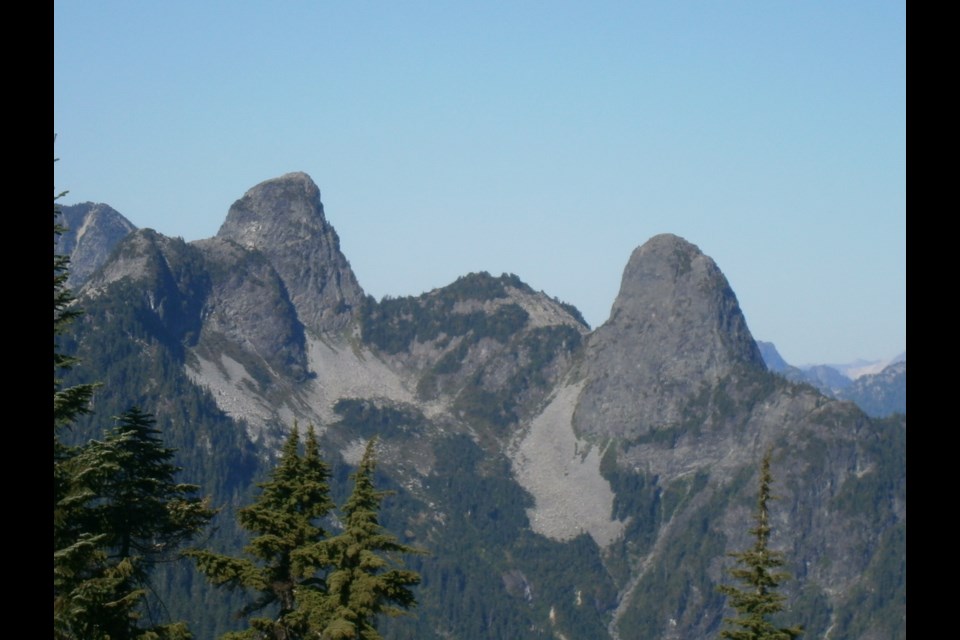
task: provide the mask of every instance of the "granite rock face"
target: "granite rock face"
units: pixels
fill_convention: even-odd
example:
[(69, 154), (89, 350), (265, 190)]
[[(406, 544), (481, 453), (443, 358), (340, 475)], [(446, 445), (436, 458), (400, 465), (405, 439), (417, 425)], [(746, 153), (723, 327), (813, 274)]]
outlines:
[(133, 224), (117, 211), (105, 204), (88, 202), (60, 207), (60, 221), (65, 230), (59, 237), (55, 245), (55, 253), (70, 256), (70, 268), (67, 284), (71, 289), (78, 289), (98, 267), (104, 264), (118, 243), (136, 228)]
[(575, 419), (576, 428), (585, 435), (637, 438), (652, 428), (677, 424), (683, 417), (683, 408), (692, 398), (738, 368), (765, 370), (762, 356), (749, 331), (733, 291), (714, 261), (692, 244), (673, 234), (658, 235), (634, 251), (624, 271), (618, 296), (613, 305), (610, 318), (589, 337), (584, 370), (589, 380), (581, 396)]
[(127, 303), (132, 307), (141, 307), (152, 319), (154, 326), (162, 328), (163, 338), (187, 344), (195, 343), (202, 325), (202, 306), (210, 288), (208, 276), (203, 267), (201, 254), (194, 248), (179, 238), (169, 238), (150, 229), (141, 229), (131, 233), (118, 244), (107, 262), (90, 277), (79, 292), (81, 296), (98, 297), (102, 295), (115, 295), (118, 286), (125, 296), (133, 296)]
[(273, 266), (282, 279), (301, 322), (309, 330), (320, 332), (344, 329), (349, 323), (354, 311), (362, 301), (363, 293), (347, 260), (340, 250), (339, 236), (325, 218), (319, 188), (306, 173), (291, 173), (256, 185), (232, 205), (226, 219), (217, 234), (218, 238), (231, 240), (243, 247), (261, 252)]
[(105, 293), (114, 285), (126, 285), (141, 299), (143, 308), (155, 318), (157, 325), (166, 328), (166, 337), (203, 354), (215, 353), (217, 361), (224, 356), (247, 365), (248, 372), (263, 387), (285, 380), (302, 380), (307, 374), (304, 330), (288, 297), (283, 283), (275, 270), (262, 254), (244, 248), (231, 241), (215, 238), (188, 243), (146, 229), (132, 232), (118, 244), (115, 254), (87, 282), (81, 290), (83, 295), (95, 297)]
[[(853, 406), (769, 372), (729, 284), (714, 261), (689, 242), (672, 234), (656, 236), (632, 252), (608, 321), (591, 333), (576, 311), (510, 275), (470, 274), (422, 295), (376, 301), (364, 295), (323, 212), (319, 190), (307, 175), (297, 172), (259, 184), (234, 204), (216, 238), (187, 243), (145, 229), (126, 236), (80, 292), (80, 306), (113, 296), (114, 308), (135, 307), (136, 334), (175, 354), (178, 384), (200, 386), (265, 460), (294, 420), (319, 426), (326, 457), (351, 465), (366, 439), (377, 436), (380, 470), (400, 494), (404, 537), (430, 546), (431, 556), (423, 561), (423, 623), (410, 638), (471, 637), (463, 629), (484, 629), (483, 611), (507, 612), (517, 623), (499, 637), (541, 637), (716, 638), (725, 610), (715, 585), (725, 581), (726, 553), (747, 548), (757, 462), (769, 447), (775, 455), (774, 547), (786, 551), (794, 578), (785, 588), (793, 619), (805, 623), (812, 637), (900, 638), (905, 635), (905, 417), (874, 421)], [(456, 589), (474, 589), (474, 607), (466, 614)], [(170, 397), (143, 400), (146, 411), (178, 400)], [(225, 452), (210, 448), (210, 461), (215, 464)], [(192, 424), (178, 424), (190, 443)], [(250, 487), (229, 486), (235, 498)], [(78, 340), (96, 342), (95, 332)]]
[(255, 378), (263, 385), (275, 384), (281, 380), (302, 381), (307, 375), (305, 332), (281, 278), (261, 252), (248, 250), (229, 240), (212, 238), (191, 243), (202, 255), (211, 286), (203, 304), (203, 326), (198, 352), (221, 356), (226, 353), (239, 362), (255, 360), (263, 363), (264, 367), (250, 366), (252, 370), (263, 369)]

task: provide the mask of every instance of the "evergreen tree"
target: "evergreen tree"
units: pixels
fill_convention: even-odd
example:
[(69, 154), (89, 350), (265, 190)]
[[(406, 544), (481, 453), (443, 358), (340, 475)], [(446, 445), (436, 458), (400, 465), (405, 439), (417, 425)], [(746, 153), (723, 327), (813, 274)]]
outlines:
[[(66, 284), (70, 259), (54, 252), (54, 506), (54, 561), (53, 565), (54, 639), (61, 640), (185, 639), (191, 637), (184, 623), (140, 627), (149, 564), (203, 528), (213, 514), (197, 499), (191, 496), (197, 487), (173, 482), (173, 476), (179, 469), (170, 463), (173, 451), (162, 447), (151, 417), (134, 409), (120, 418), (120, 426), (103, 442), (92, 440), (78, 447), (65, 444), (61, 437), (62, 429), (70, 427), (79, 416), (86, 413), (95, 385), (87, 384), (64, 388), (58, 376), (76, 362), (59, 349), (58, 338), (79, 312), (73, 305), (73, 297)], [(54, 199), (54, 241), (63, 230), (58, 223), (57, 195)]]
[(64, 524), (65, 517), (63, 501), (80, 490), (66, 472), (63, 463), (71, 457), (73, 449), (64, 444), (60, 436), (60, 431), (71, 424), (80, 416), (88, 412), (88, 407), (95, 385), (85, 384), (63, 388), (60, 375), (75, 363), (75, 359), (63, 353), (59, 348), (58, 341), (70, 323), (81, 313), (72, 306), (73, 296), (66, 284), (69, 274), (69, 257), (56, 253), (56, 241), (65, 229), (57, 222), (60, 214), (56, 201), (67, 192), (63, 192), (54, 197), (53, 225), (54, 243), (53, 268), (54, 305), (53, 328), (54, 337), (53, 354), (53, 414), (54, 499), (55, 550), (56, 544), (57, 527)]
[(141, 626), (141, 609), (145, 606), (150, 569), (158, 563), (172, 561), (176, 550), (204, 529), (214, 515), (203, 500), (195, 495), (200, 487), (191, 484), (177, 483), (174, 478), (181, 469), (173, 464), (174, 450), (164, 447), (152, 416), (134, 408), (116, 418), (118, 424), (103, 441), (90, 440), (76, 455), (75, 464), (91, 469), (87, 482), (95, 498), (76, 516), (84, 529), (100, 533), (99, 545), (104, 550), (106, 566), (113, 570), (122, 567), (113, 591), (137, 605), (137, 610), (110, 610), (97, 614), (112, 640), (140, 637), (153, 632), (163, 637), (190, 637), (183, 623)]
[(92, 383), (63, 388), (59, 376), (63, 370), (70, 368), (75, 362), (73, 358), (61, 352), (58, 347), (58, 337), (62, 334), (73, 319), (80, 315), (80, 311), (72, 306), (74, 298), (66, 284), (69, 274), (69, 257), (55, 253), (57, 239), (65, 230), (59, 223), (60, 210), (55, 202), (68, 192), (62, 192), (54, 197), (53, 225), (54, 243), (53, 269), (54, 305), (53, 327), (54, 337), (53, 363), (54, 367), (54, 425), (55, 463), (57, 459), (59, 441), (58, 433), (61, 427), (71, 424), (77, 417), (88, 412), (88, 405), (95, 387)]
[(250, 628), (242, 632), (227, 634), (227, 638), (291, 640), (305, 637), (317, 619), (310, 616), (308, 608), (316, 599), (310, 596), (325, 592), (323, 559), (311, 554), (298, 554), (296, 551), (314, 547), (328, 537), (320, 522), (334, 506), (329, 494), (329, 468), (320, 458), (318, 443), (312, 426), (308, 429), (303, 456), (299, 452), (299, 433), (296, 424), (284, 446), (278, 466), (272, 472), (268, 481), (257, 485), (263, 490), (255, 503), (238, 511), (238, 520), (242, 527), (256, 535), (244, 551), (254, 559), (232, 557), (203, 550), (189, 551), (200, 571), (213, 583), (231, 588), (242, 588), (257, 592), (257, 597), (240, 611), (242, 618), (267, 610), (273, 617), (256, 617), (249, 620)]
[(382, 614), (397, 616), (416, 606), (417, 602), (410, 588), (420, 583), (419, 573), (399, 568), (399, 555), (423, 552), (403, 544), (380, 525), (378, 514), (382, 500), (388, 492), (377, 491), (374, 485), (375, 461), (374, 457), (375, 439), (370, 439), (359, 466), (353, 475), (354, 490), (343, 508), (344, 531), (323, 545), (323, 554), (334, 565), (327, 579), (327, 593), (321, 597), (322, 603), (316, 610), (321, 619), (328, 619), (321, 637), (325, 640), (358, 639), (377, 640), (381, 638), (376, 629), (377, 617)]
[(788, 573), (777, 571), (785, 562), (782, 552), (771, 550), (768, 545), (771, 531), (767, 501), (774, 499), (770, 491), (772, 481), (770, 466), (772, 452), (768, 449), (761, 463), (757, 508), (755, 518), (756, 526), (749, 531), (756, 538), (753, 547), (746, 551), (728, 554), (737, 560), (737, 566), (728, 570), (731, 576), (741, 583), (740, 587), (721, 585), (718, 590), (729, 598), (731, 607), (737, 611), (737, 618), (724, 618), (725, 623), (738, 629), (723, 629), (719, 637), (735, 640), (791, 640), (802, 635), (804, 629), (800, 626), (786, 628), (776, 627), (769, 618), (783, 610), (785, 597), (776, 590), (789, 577)]
[[(133, 602), (115, 597), (116, 589), (124, 580), (125, 566), (109, 571), (105, 569), (106, 555), (102, 547), (105, 535), (83, 530), (77, 516), (95, 496), (88, 481), (95, 468), (79, 464), (75, 459), (78, 449), (63, 443), (60, 432), (89, 410), (89, 404), (95, 385), (89, 384), (63, 387), (59, 376), (76, 362), (61, 351), (57, 342), (69, 324), (80, 312), (72, 306), (73, 296), (66, 284), (69, 273), (69, 257), (57, 254), (54, 248), (53, 263), (54, 310), (53, 323), (54, 338), (53, 361), (54, 370), (53, 413), (53, 618), (55, 638), (96, 638), (102, 636), (97, 625), (97, 614), (107, 604), (117, 611), (132, 609)], [(56, 201), (67, 192), (54, 196), (54, 246), (63, 229), (58, 223), (59, 213)]]
[(137, 408), (132, 408), (117, 418), (117, 426), (98, 447), (109, 462), (97, 483), (97, 501), (90, 514), (94, 526), (106, 531), (109, 548), (116, 559), (139, 557), (144, 567), (169, 559), (169, 553), (202, 531), (214, 514), (196, 494), (199, 489), (197, 485), (175, 482), (175, 476), (181, 469), (173, 464), (174, 450), (164, 447), (153, 417)]

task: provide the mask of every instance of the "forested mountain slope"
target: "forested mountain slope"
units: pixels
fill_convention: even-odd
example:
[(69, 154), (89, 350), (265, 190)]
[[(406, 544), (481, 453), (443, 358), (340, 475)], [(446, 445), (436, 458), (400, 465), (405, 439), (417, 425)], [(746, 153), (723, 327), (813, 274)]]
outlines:
[[(306, 174), (291, 174), (257, 185), (234, 204), (216, 238), (188, 243), (143, 229), (127, 235), (78, 292), (84, 314), (71, 340), (83, 364), (71, 373), (77, 380), (105, 382), (78, 437), (97, 432), (105, 418), (135, 404), (155, 414), (169, 446), (177, 447), (186, 479), (201, 484), (223, 510), (211, 545), (227, 552), (243, 543), (231, 515), (249, 496), (294, 420), (318, 426), (338, 502), (367, 439), (380, 437), (380, 483), (395, 490), (382, 522), (406, 542), (430, 550), (409, 561), (423, 576), (413, 617), (383, 623), (391, 638), (709, 638), (719, 631), (725, 603), (716, 589), (731, 562), (725, 553), (747, 547), (758, 461), (769, 446), (774, 452), (773, 547), (784, 550), (794, 579), (786, 583), (789, 623), (805, 624), (809, 638), (905, 638), (906, 417), (882, 420), (767, 372), (733, 292), (718, 266), (691, 243), (670, 234), (654, 237), (632, 252), (608, 322), (591, 331), (575, 308), (530, 288), (517, 275), (474, 273), (419, 296), (375, 300), (362, 292), (321, 205), (320, 191)], [(211, 638), (233, 625), (223, 593), (209, 590), (185, 564), (165, 572), (161, 592), (171, 615), (188, 619), (198, 638)]]

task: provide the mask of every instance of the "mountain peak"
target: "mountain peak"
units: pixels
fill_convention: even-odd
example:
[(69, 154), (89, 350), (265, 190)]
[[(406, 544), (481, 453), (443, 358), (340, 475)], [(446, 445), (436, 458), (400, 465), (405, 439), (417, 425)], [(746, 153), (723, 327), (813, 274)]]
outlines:
[(765, 367), (760, 352), (751, 335), (734, 293), (716, 263), (695, 245), (674, 234), (660, 234), (634, 250), (624, 271), (619, 292), (606, 325), (614, 329), (638, 328), (648, 337), (643, 342), (667, 360), (674, 360), (684, 353), (696, 360), (704, 374), (726, 369), (735, 364)]
[(232, 205), (216, 237), (231, 240), (247, 248), (260, 251), (271, 262), (285, 284), (303, 326), (316, 331), (338, 330), (346, 326), (350, 319), (351, 311), (362, 301), (363, 293), (347, 260), (340, 250), (339, 237), (326, 219), (318, 187), (306, 172), (294, 172), (260, 183), (249, 190)]
[[(695, 245), (676, 235), (662, 233), (633, 251), (623, 274), (620, 290), (611, 310), (611, 316), (590, 338), (587, 360), (592, 383), (585, 388), (577, 418), (578, 427), (590, 431), (590, 425), (606, 424), (610, 435), (637, 435), (651, 428), (677, 424), (683, 414), (683, 409), (699, 392), (712, 387), (739, 367), (766, 370), (760, 351), (750, 333), (734, 293), (717, 265)], [(619, 407), (620, 415), (608, 415), (612, 407)]]
[(292, 224), (304, 225), (317, 231), (324, 230), (328, 225), (324, 213), (318, 186), (306, 173), (295, 172), (262, 182), (248, 190), (231, 208), (217, 235), (237, 242), (243, 246), (260, 249), (271, 241), (271, 233), (278, 227), (286, 227)]
[(55, 248), (57, 254), (70, 256), (70, 267), (67, 285), (73, 289), (79, 289), (97, 268), (105, 263), (114, 247), (136, 227), (121, 214), (106, 204), (89, 202), (60, 207), (60, 221), (65, 228), (62, 234), (57, 238)]

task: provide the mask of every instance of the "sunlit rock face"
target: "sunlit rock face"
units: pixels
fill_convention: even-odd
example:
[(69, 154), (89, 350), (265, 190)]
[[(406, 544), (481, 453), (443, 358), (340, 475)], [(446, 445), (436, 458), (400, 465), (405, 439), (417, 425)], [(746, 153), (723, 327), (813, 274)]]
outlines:
[(347, 260), (340, 250), (339, 236), (325, 218), (319, 188), (306, 173), (291, 173), (258, 184), (232, 205), (216, 237), (233, 240), (244, 247), (257, 250), (265, 255), (283, 280), (300, 320), (308, 330), (319, 332), (343, 329), (350, 321), (353, 311), (361, 302), (364, 294)]

